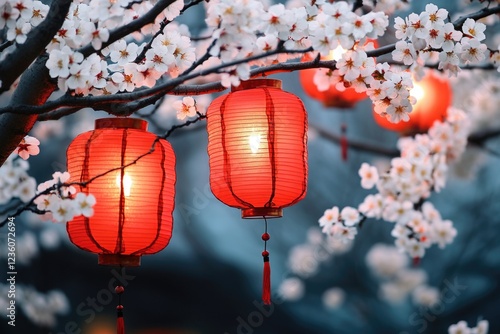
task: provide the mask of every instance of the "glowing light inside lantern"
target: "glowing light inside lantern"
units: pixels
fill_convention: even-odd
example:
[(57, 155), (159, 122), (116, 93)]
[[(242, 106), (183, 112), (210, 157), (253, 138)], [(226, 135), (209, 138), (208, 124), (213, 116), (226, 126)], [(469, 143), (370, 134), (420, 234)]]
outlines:
[(260, 146), (261, 138), (260, 134), (256, 133), (252, 133), (249, 137), (249, 145), (252, 153), (254, 153), (254, 154), (258, 152)]
[(410, 91), (410, 95), (414, 97), (417, 101), (417, 102), (424, 98), (425, 94), (425, 91), (421, 84), (417, 83), (419, 82), (414, 82), (414, 86)]
[(328, 57), (329, 60), (333, 60), (338, 61), (342, 58), (342, 56), (348, 51), (341, 46), (342, 45), (338, 45), (335, 49), (330, 51)]
[[(126, 197), (130, 196), (131, 193), (132, 181), (131, 177), (126, 173), (125, 173), (123, 177), (123, 180), (124, 194)], [(119, 188), (120, 186), (121, 182), (121, 177), (120, 173), (119, 173), (116, 178), (116, 184)]]

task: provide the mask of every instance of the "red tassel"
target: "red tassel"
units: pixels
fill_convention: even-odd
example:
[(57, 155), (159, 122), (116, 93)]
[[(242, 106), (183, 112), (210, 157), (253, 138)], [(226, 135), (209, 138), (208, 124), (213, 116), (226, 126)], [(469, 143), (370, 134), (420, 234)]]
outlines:
[(414, 267), (418, 267), (420, 263), (420, 259), (421, 261), (420, 257), (414, 257), (413, 260), (413, 265)]
[(116, 306), (117, 312), (117, 334), (125, 334), (125, 330), (123, 314), (123, 307), (121, 304), (121, 295), (124, 291), (124, 287), (122, 286), (118, 286), (116, 288), (115, 286), (115, 291), (118, 295), (119, 297), (119, 303), (117, 307)]
[(341, 153), (342, 159), (343, 161), (347, 161), (348, 153), (348, 143), (346, 135), (347, 127), (345, 124), (342, 124), (341, 129), (341, 139), (340, 143), (341, 147)]
[(117, 318), (117, 334), (125, 334), (124, 320), (123, 315), (123, 313), (120, 317), (120, 314)]
[(271, 292), (270, 271), (269, 254), (266, 250), (263, 253), (264, 260), (263, 279), (263, 286), (262, 299), (264, 304), (266, 305), (270, 305), (271, 303)]

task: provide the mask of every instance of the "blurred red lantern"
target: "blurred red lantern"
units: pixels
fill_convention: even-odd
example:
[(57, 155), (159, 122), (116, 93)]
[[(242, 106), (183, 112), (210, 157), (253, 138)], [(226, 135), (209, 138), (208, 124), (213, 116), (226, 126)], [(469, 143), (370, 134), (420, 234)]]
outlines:
[(448, 80), (435, 74), (433, 70), (428, 70), (426, 74), (422, 80), (413, 82), (414, 86), (410, 93), (417, 101), (409, 115), (410, 118), (408, 122), (392, 123), (384, 117), (374, 112), (374, 116), (377, 123), (381, 126), (389, 130), (398, 132), (407, 135), (426, 132), (433, 124), (437, 120), (445, 120), (448, 108), (452, 102), (452, 90)]
[[(330, 85), (328, 89), (324, 91), (319, 91), (314, 81), (314, 77), (319, 69), (314, 69), (300, 70), (299, 73), (299, 78), (303, 89), (307, 95), (316, 100), (322, 102), (325, 107), (332, 107), (342, 109), (349, 109), (354, 107), (358, 102), (367, 98), (366, 93), (357, 93), (354, 88), (348, 87), (343, 91), (339, 91), (334, 85)], [(339, 46), (334, 50), (333, 49), (327, 57), (321, 57), (321, 60), (339, 60), (346, 51), (346, 50)], [(311, 61), (313, 60), (310, 55), (305, 54), (301, 61)], [(375, 48), (377, 48), (378, 44), (376, 40), (368, 40), (365, 44), (373, 43)]]
[(67, 230), (72, 243), (84, 250), (98, 254), (99, 264), (126, 266), (138, 266), (142, 255), (156, 253), (166, 247), (170, 240), (172, 232), (175, 185), (176, 178), (175, 169), (175, 156), (172, 148), (168, 142), (146, 131), (147, 121), (129, 118), (107, 118), (96, 120), (96, 129), (79, 135), (70, 145), (67, 151), (67, 163), (72, 182), (89, 182), (85, 187), (77, 186), (77, 191), (95, 195), (96, 201), (93, 216), (89, 218), (80, 216), (67, 223)]
[[(242, 209), (242, 218), (266, 218), (281, 217), (283, 208), (294, 204), (305, 197), (307, 184), (307, 115), (301, 100), (293, 94), (281, 90), (281, 80), (256, 79), (243, 82), (237, 87), (233, 87), (230, 93), (219, 97), (212, 102), (207, 112), (208, 150), (209, 157), (211, 190), (218, 199), (227, 205)], [(270, 303), (268, 273), (269, 275), (268, 258), (269, 254), (266, 249), (263, 253), (264, 259), (264, 303)], [(265, 242), (269, 239), (267, 230), (262, 237)]]

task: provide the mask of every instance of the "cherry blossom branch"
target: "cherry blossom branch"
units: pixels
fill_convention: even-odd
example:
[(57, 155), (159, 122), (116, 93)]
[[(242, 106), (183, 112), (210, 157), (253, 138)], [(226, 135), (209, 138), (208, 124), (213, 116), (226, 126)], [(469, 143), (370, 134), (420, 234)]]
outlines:
[[(177, 0), (159, 0), (150, 11), (145, 14), (139, 18), (134, 20), (127, 24), (118, 28), (111, 32), (109, 37), (107, 41), (102, 43), (101, 49), (106, 47), (110, 45), (120, 39), (123, 38), (132, 33), (139, 30), (146, 25), (154, 22), (157, 16), (170, 5)], [(78, 50), (78, 51), (84, 55), (85, 58), (97, 51), (90, 44)]]
[(490, 15), (496, 14), (500, 13), (500, 5), (497, 5), (499, 6), (488, 8), (490, 7), (486, 7), (476, 12), (459, 17), (458, 19), (453, 22), (453, 24), (456, 30), (461, 30), (462, 27), (466, 20), (469, 18), (476, 20), (486, 17)]
[[(180, 85), (184, 82), (198, 77), (210, 74), (219, 73), (226, 68), (231, 67), (281, 53), (303, 53), (311, 50), (289, 50), (278, 48), (271, 51), (264, 53), (226, 63), (207, 69), (202, 70), (172, 79), (153, 88), (138, 90), (134, 92), (111, 95), (77, 97), (66, 95), (56, 100), (47, 102), (41, 106), (21, 105), (14, 104), (0, 109), (0, 114), (11, 113), (16, 114), (29, 115), (40, 114), (63, 107), (74, 107), (78, 106), (85, 107), (91, 106), (97, 109), (104, 110), (114, 115), (125, 115), (130, 114), (130, 107), (117, 105), (121, 103), (128, 102), (137, 103), (138, 100), (153, 96), (153, 102), (165, 94), (170, 92)], [(330, 66), (335, 61), (329, 61)], [(319, 67), (317, 63), (313, 67)], [(298, 65), (300, 69), (305, 67)], [(207, 91), (204, 94), (212, 93)]]
[(200, 114), (202, 113), (197, 112), (197, 116), (195, 119), (186, 121), (186, 122), (181, 124), (172, 126), (161, 138), (165, 139), (169, 137), (172, 133), (178, 129), (185, 127), (186, 127), (197, 122), (201, 120), (206, 119), (206, 115)]
[[(111, 96), (71, 97), (66, 96), (52, 102), (48, 102), (42, 106), (35, 106), (13, 105), (0, 109), (0, 114), (7, 113), (36, 114), (41, 114), (61, 107), (92, 106), (116, 115), (126, 115), (131, 113), (137, 109), (137, 105), (144, 105), (136, 101), (156, 94), (156, 98), (150, 99), (154, 102), (163, 94), (185, 95), (194, 94), (205, 94), (222, 91), (226, 89), (218, 82), (202, 85), (196, 85), (182, 86), (181, 84), (186, 81), (194, 78), (214, 73), (218, 73), (225, 68), (241, 64), (246, 62), (263, 58), (280, 53), (304, 53), (311, 50), (288, 50), (277, 48), (277, 49), (258, 55), (244, 59), (241, 59), (208, 69), (196, 72), (170, 80), (165, 83), (149, 89), (138, 90), (131, 93), (118, 94)], [(312, 68), (324, 68), (335, 69), (335, 61), (320, 61), (314, 60), (310, 62), (299, 62), (278, 64), (257, 68), (251, 71), (250, 76), (253, 77), (264, 76), (282, 72), (289, 72)], [(469, 17), (480, 18), (500, 12), (500, 5), (492, 8), (487, 8), (463, 17), (456, 21), (455, 25), (460, 25), (462, 20)], [(389, 53), (395, 49), (395, 44), (392, 44), (367, 52), (368, 57), (377, 57)], [(132, 106), (117, 107), (115, 104), (133, 102)]]
[(46, 46), (62, 25), (69, 10), (72, 0), (53, 0), (51, 4), (47, 17), (35, 28), (28, 34), (25, 43), (17, 45), (13, 52), (9, 53), (6, 57), (0, 64), (0, 94), (10, 89), (10, 87), (14, 82), (44, 50)]
[(11, 41), (8, 41), (4, 42), (4, 43), (0, 45), (0, 52), (1, 52), (12, 45), (13, 45), (13, 42)]
[[(147, 51), (151, 48), (152, 44), (156, 37), (158, 37), (164, 30), (167, 25), (172, 22), (166, 19), (164, 19), (161, 24), (159, 29), (153, 36), (146, 45), (141, 52), (136, 58), (133, 62), (138, 63), (143, 60), (145, 56)], [(180, 16), (188, 9), (198, 4), (205, 0), (193, 0), (189, 3), (184, 5), (183, 9), (180, 12), (179, 16)]]

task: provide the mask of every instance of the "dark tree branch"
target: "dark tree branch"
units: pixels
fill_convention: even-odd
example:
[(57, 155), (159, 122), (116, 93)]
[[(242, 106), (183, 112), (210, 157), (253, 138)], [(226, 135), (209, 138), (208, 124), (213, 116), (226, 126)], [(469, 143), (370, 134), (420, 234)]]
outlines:
[(197, 115), (198, 115), (196, 119), (186, 121), (186, 122), (181, 124), (172, 126), (172, 127), (161, 137), (165, 139), (169, 137), (175, 130), (188, 126), (197, 122), (201, 120), (206, 119), (206, 115), (204, 115), (198, 112)]
[(454, 26), (456, 30), (461, 30), (463, 25), (468, 18), (470, 18), (476, 20), (489, 16), (489, 15), (498, 14), (500, 13), (500, 4), (499, 6), (488, 8), (490, 7), (486, 7), (474, 13), (468, 14), (460, 17), (456, 20), (453, 23)]
[[(14, 82), (45, 49), (46, 46), (61, 27), (69, 10), (72, 0), (54, 0), (51, 4), (47, 17), (35, 28), (27, 34), (27, 40), (22, 44), (18, 44), (13, 52), (7, 55), (5, 59), (0, 64), (0, 80), (2, 84), (0, 88), (0, 94), (10, 89), (10, 87)], [(2, 161), (0, 161), (1, 166)]]
[[(349, 138), (348, 143), (349, 147), (359, 151), (377, 154), (389, 157), (395, 157), (400, 155), (399, 150), (395, 149), (389, 149), (364, 142), (355, 141)], [(321, 136), (339, 145), (341, 141), (341, 136), (333, 133), (317, 125), (309, 123), (309, 127), (317, 132)]]
[[(184, 82), (198, 77), (220, 72), (227, 68), (281, 53), (303, 53), (311, 50), (291, 50), (278, 49), (258, 55), (255, 55), (244, 59), (240, 59), (207, 69), (174, 78), (164, 83), (151, 88), (139, 90), (129, 93), (125, 93), (110, 95), (91, 96), (79, 97), (66, 95), (54, 101), (50, 101), (40, 106), (32, 106), (13, 104), (4, 108), (0, 108), (0, 114), (8, 113), (27, 114), (41, 114), (63, 107), (86, 107), (91, 106), (95, 109), (103, 110), (114, 115), (130, 115), (134, 109), (137, 110), (137, 104), (141, 103), (141, 99), (152, 97), (148, 102), (153, 103), (163, 95), (169, 93), (174, 90)], [(307, 62), (294, 64), (300, 69), (316, 67), (334, 67), (336, 61), (327, 61), (312, 64), (308, 66)], [(290, 67), (293, 63), (275, 65), (265, 68), (274, 73), (285, 71), (284, 68)], [(251, 77), (271, 74), (269, 72), (263, 73), (261, 68), (251, 72)], [(212, 91), (199, 92), (205, 94), (212, 93)], [(216, 87), (223, 87), (220, 83), (216, 83)], [(120, 105), (131, 101), (130, 105)], [(293, 71), (291, 67), (288, 71)]]
[[(45, 65), (46, 61), (46, 57), (40, 57), (23, 73), (18, 86), (13, 95), (11, 100), (13, 104), (26, 106), (33, 105), (43, 105), (55, 89), (55, 84), (51, 81), (48, 70)], [(0, 167), (25, 136), (31, 129), (37, 118), (37, 115), (23, 114), (22, 109), (21, 112), (0, 115)]]

